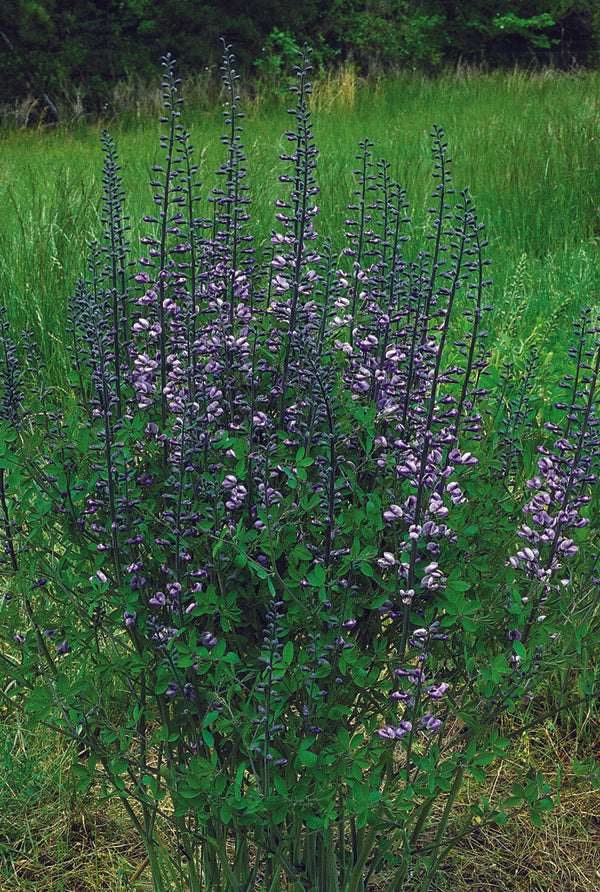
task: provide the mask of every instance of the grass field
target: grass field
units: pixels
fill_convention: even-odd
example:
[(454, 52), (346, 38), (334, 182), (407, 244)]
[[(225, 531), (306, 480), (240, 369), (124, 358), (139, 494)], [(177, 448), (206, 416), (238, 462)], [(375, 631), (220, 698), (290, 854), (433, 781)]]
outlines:
[[(468, 185), (487, 228), (493, 279), (494, 327), (499, 334), (510, 319), (511, 350), (535, 337), (556, 343), (563, 322), (582, 306), (600, 304), (596, 262), (600, 231), (600, 77), (597, 73), (473, 74), (466, 72), (435, 81), (409, 76), (375, 84), (361, 84), (350, 74), (316, 87), (313, 97), (321, 208), (318, 230), (341, 249), (345, 208), (352, 198), (354, 158), (360, 138), (374, 140), (373, 161), (384, 158), (391, 163), (392, 176), (407, 189), (416, 235), (423, 232), (431, 187), (430, 131), (434, 122), (443, 125), (454, 160), (454, 182), (458, 190)], [(62, 327), (55, 325), (80, 274), (87, 243), (98, 235), (101, 186), (100, 126), (78, 125), (63, 129), (0, 133), (0, 200), (3, 212), (0, 234), (0, 292), (17, 327), (33, 326), (51, 363), (62, 367)], [(273, 223), (273, 202), (280, 194), (278, 153), (287, 150), (283, 131), (289, 127), (285, 98), (279, 100), (249, 101), (244, 138), (256, 230), (267, 238)], [(107, 124), (118, 144), (135, 240), (150, 194), (148, 168), (157, 157), (159, 129), (156, 119), (126, 114)], [(222, 130), (221, 110), (194, 111), (194, 94), (182, 120), (193, 136), (207, 195), (215, 182), (214, 172), (223, 161), (219, 136)]]
[[(583, 306), (600, 307), (600, 73), (485, 74), (463, 71), (434, 80), (411, 75), (364, 85), (349, 71), (316, 85), (313, 100), (322, 213), (316, 227), (342, 250), (345, 206), (352, 201), (354, 157), (360, 139), (373, 139), (373, 161), (384, 157), (411, 200), (412, 228), (419, 241), (427, 224), (428, 195), (432, 190), (430, 132), (434, 122), (442, 125), (452, 150), (455, 187), (469, 186), (487, 228), (492, 278), (494, 364), (524, 354), (534, 345), (545, 355), (542, 369), (555, 379), (571, 321)], [(13, 329), (33, 328), (53, 378), (60, 386), (68, 366), (64, 348), (66, 304), (82, 270), (87, 243), (99, 234), (102, 156), (99, 138), (102, 125), (77, 124), (66, 128), (0, 132), (0, 303), (8, 306)], [(142, 848), (123, 823), (117, 808), (76, 794), (70, 776), (71, 750), (60, 742), (24, 729), (18, 717), (4, 715), (0, 704), (0, 892), (82, 892), (150, 889)], [(586, 892), (600, 884), (599, 820), (600, 795), (574, 785), (540, 831), (524, 819), (508, 831), (488, 830), (473, 835), (457, 849), (437, 888), (455, 892), (503, 890), (510, 892)], [(286, 99), (249, 99), (244, 138), (256, 231), (267, 241), (273, 218), (273, 202), (280, 194), (278, 153), (286, 151)], [(116, 139), (121, 157), (134, 245), (141, 234), (140, 222), (151, 201), (148, 167), (157, 160), (160, 126), (155, 119), (127, 107), (107, 127)], [(562, 770), (568, 782), (574, 753), (600, 755), (600, 730), (596, 716), (590, 714), (547, 719), (540, 730), (515, 745), (514, 760), (547, 772), (549, 780)], [(192, 93), (182, 120), (193, 136), (207, 196), (215, 182), (214, 170), (221, 164), (221, 108), (202, 112)], [(511, 782), (505, 775), (489, 779), (488, 788)]]

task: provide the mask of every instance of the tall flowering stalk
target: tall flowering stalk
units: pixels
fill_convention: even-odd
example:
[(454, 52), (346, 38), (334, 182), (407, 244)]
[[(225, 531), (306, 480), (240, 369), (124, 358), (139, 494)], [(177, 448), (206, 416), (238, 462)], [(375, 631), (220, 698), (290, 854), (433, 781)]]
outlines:
[[(509, 633), (514, 639), (527, 641), (535, 624), (543, 624), (547, 617), (546, 609), (557, 587), (569, 588), (573, 583), (564, 564), (577, 555), (579, 547), (575, 540), (577, 531), (589, 525), (590, 519), (586, 510), (592, 499), (590, 487), (597, 482), (597, 467), (600, 450), (597, 387), (600, 368), (600, 354), (597, 325), (589, 310), (585, 310), (576, 324), (577, 344), (568, 351), (575, 364), (574, 372), (559, 385), (567, 391), (567, 401), (556, 403), (555, 407), (564, 414), (562, 424), (547, 423), (546, 427), (554, 439), (549, 445), (538, 446), (537, 472), (526, 484), (532, 498), (522, 507), (529, 521), (520, 525), (518, 536), (524, 544), (509, 560), (510, 566), (524, 574), (533, 584), (532, 589), (513, 606), (513, 626)], [(518, 616), (521, 622), (514, 623)]]

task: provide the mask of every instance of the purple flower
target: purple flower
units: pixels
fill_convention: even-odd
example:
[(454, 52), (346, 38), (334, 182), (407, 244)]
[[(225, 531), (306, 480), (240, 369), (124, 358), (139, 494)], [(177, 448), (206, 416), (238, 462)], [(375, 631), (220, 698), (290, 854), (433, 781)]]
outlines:
[(412, 707), (415, 701), (413, 695), (407, 691), (394, 691), (391, 695), (391, 699), (402, 702), (404, 704), (408, 707)]
[(449, 689), (449, 684), (445, 682), (441, 682), (426, 690), (426, 694), (433, 699), (442, 699), (444, 695)]
[(439, 730), (442, 726), (442, 721), (438, 719), (432, 714), (425, 714), (422, 718), (420, 727), (425, 730), (430, 731), (435, 731)]
[(412, 722), (405, 720), (401, 720), (397, 726), (394, 726), (387, 724), (384, 728), (377, 731), (377, 735), (382, 739), (388, 739), (395, 740), (404, 738), (406, 734), (411, 732), (412, 728)]
[(425, 683), (425, 675), (423, 671), (419, 669), (411, 668), (407, 669), (399, 668), (394, 670), (396, 675), (399, 677), (407, 677), (411, 683)]
[(165, 606), (166, 602), (166, 598), (164, 592), (158, 591), (149, 599), (148, 604), (154, 607), (158, 607)]

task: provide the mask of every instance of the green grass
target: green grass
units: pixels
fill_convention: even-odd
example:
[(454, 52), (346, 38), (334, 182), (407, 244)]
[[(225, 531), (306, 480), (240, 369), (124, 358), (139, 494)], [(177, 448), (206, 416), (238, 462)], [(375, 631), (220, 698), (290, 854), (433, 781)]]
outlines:
[[(26, 729), (18, 715), (7, 716), (0, 708), (0, 889), (13, 892), (96, 892), (100, 890), (119, 892), (125, 889), (124, 877), (132, 877), (137, 864), (143, 863), (144, 855), (142, 848), (123, 820), (117, 805), (102, 799), (96, 792), (92, 802), (75, 793), (72, 773), (73, 747), (48, 731)], [(147, 892), (150, 886), (142, 881), (135, 888), (137, 892)]]
[[(564, 322), (584, 304), (598, 305), (597, 257), (600, 234), (600, 73), (568, 74), (549, 72), (536, 75), (458, 73), (434, 80), (408, 75), (364, 85), (349, 72), (316, 87), (314, 97), (314, 132), (319, 149), (318, 178), (321, 185), (319, 231), (332, 237), (335, 248), (342, 248), (346, 205), (352, 200), (354, 158), (361, 138), (374, 140), (373, 159), (387, 158), (393, 175), (409, 192), (415, 242), (420, 248), (427, 225), (426, 209), (433, 184), (429, 133), (434, 122), (443, 125), (453, 156), (454, 181), (458, 189), (468, 185), (487, 228), (493, 279), (494, 328), (501, 331), (507, 313), (519, 321), (511, 349), (520, 349), (535, 332), (549, 335), (551, 350), (564, 333)], [(40, 338), (46, 359), (58, 372), (63, 364), (63, 321), (67, 297), (83, 269), (86, 244), (99, 233), (101, 174), (100, 126), (78, 125), (71, 129), (3, 132), (0, 138), (0, 302), (8, 304), (15, 328), (32, 327)], [(276, 175), (283, 166), (277, 155), (288, 148), (283, 132), (289, 125), (286, 97), (271, 99), (249, 101), (244, 134), (257, 239), (266, 239), (273, 224), (273, 200), (282, 194)], [(141, 233), (138, 222), (152, 205), (147, 169), (158, 157), (159, 124), (152, 118), (124, 113), (122, 118), (109, 124), (120, 151), (135, 243)], [(195, 107), (193, 94), (183, 119), (195, 143), (206, 194), (215, 183), (214, 172), (223, 159), (219, 137), (222, 127), (220, 107), (208, 112)], [(514, 279), (523, 257), (519, 287), (515, 292)]]

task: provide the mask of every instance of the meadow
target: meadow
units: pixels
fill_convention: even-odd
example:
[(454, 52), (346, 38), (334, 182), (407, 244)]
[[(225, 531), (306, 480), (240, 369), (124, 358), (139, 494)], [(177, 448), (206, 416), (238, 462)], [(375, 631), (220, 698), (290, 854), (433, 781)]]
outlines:
[[(600, 310), (598, 269), (600, 229), (600, 73), (522, 72), (486, 73), (461, 69), (432, 80), (415, 74), (402, 74), (372, 82), (361, 82), (349, 68), (334, 77), (317, 82), (308, 101), (318, 155), (306, 161), (319, 189), (317, 201), (321, 209), (315, 229), (331, 238), (331, 254), (342, 262), (342, 250), (348, 247), (346, 206), (357, 202), (354, 190), (362, 188), (355, 171), (365, 159), (358, 146), (361, 140), (370, 139), (373, 163), (382, 158), (389, 162), (391, 174), (407, 192), (408, 210), (406, 257), (417, 265), (426, 236), (431, 233), (432, 167), (444, 153), (432, 157), (432, 126), (441, 125), (449, 145), (453, 183), (458, 193), (466, 185), (477, 208), (477, 219), (485, 223), (485, 256), (492, 262), (485, 274), (493, 280), (485, 292), (485, 302), (494, 307), (485, 317), (491, 379), (497, 384), (512, 362), (517, 375), (525, 374), (533, 354), (537, 356), (536, 375), (521, 411), (513, 400), (510, 378), (505, 379), (503, 410), (511, 409), (518, 443), (510, 441), (517, 464), (502, 468), (502, 439), (510, 440), (511, 428), (490, 412), (477, 422), (483, 429), (483, 446), (468, 446), (484, 450), (481, 488), (466, 477), (464, 487), (482, 520), (479, 532), (469, 534), (481, 540), (483, 560), (494, 567), (473, 566), (474, 577), (463, 566), (470, 522), (466, 508), (457, 508), (460, 554), (450, 551), (448, 560), (455, 563), (454, 584), (462, 573), (474, 587), (481, 586), (481, 614), (469, 614), (459, 581), (454, 594), (465, 612), (461, 633), (467, 637), (477, 631), (467, 616), (479, 617), (491, 629), (491, 616), (500, 617), (504, 595), (492, 594), (492, 573), (499, 573), (506, 588), (517, 584), (509, 580), (510, 521), (513, 537), (526, 480), (535, 473), (535, 445), (546, 444), (543, 422), (558, 423), (552, 409), (560, 377), (569, 372), (567, 347), (578, 343), (572, 332), (574, 323), (579, 324), (580, 341), (588, 351), (594, 340), (594, 318)], [(457, 799), (452, 799), (461, 826), (461, 815), (469, 813), (469, 833), (458, 839), (443, 867), (426, 861), (426, 875), (402, 873), (402, 857), (390, 852), (388, 860), (367, 876), (364, 887), (350, 868), (347, 888), (470, 890), (589, 890), (600, 877), (600, 863), (597, 852), (597, 805), (600, 800), (576, 762), (585, 763), (598, 752), (595, 674), (598, 653), (597, 620), (593, 590), (597, 588), (596, 555), (598, 528), (597, 507), (578, 505), (585, 515), (587, 530), (573, 533), (581, 548), (572, 577), (578, 580), (578, 610), (585, 601), (587, 640), (574, 640), (553, 666), (545, 666), (543, 682), (529, 702), (521, 689), (511, 709), (496, 717), (492, 733), (510, 742), (509, 756), (490, 745), (490, 771), (483, 778), (481, 768), (475, 761)], [(148, 184), (150, 166), (164, 164), (159, 138), (165, 127), (156, 121), (160, 111), (160, 95), (135, 90), (133, 83), (121, 88), (119, 113), (101, 123), (76, 122), (59, 128), (44, 127), (0, 132), (0, 196), (3, 212), (0, 228), (0, 304), (5, 305), (12, 333), (30, 329), (38, 345), (48, 384), (71, 416), (93, 431), (94, 417), (75, 407), (71, 374), (72, 355), (67, 350), (68, 333), (67, 316), (78, 278), (84, 274), (88, 244), (101, 235), (104, 225), (101, 130), (106, 127), (114, 138), (121, 161), (125, 212), (130, 216), (133, 258), (147, 250), (137, 245), (148, 229), (143, 221), (157, 189)], [(87, 787), (70, 765), (78, 747), (93, 747), (93, 735), (81, 744), (36, 731), (31, 711), (18, 712), (14, 694), (18, 672), (14, 667), (2, 682), (3, 697), (0, 707), (0, 889), (10, 892), (109, 889), (152, 889), (147, 851), (122, 817), (114, 798), (107, 806), (99, 785)], [(248, 171), (244, 179), (251, 201), (250, 212), (257, 247), (266, 249), (274, 226), (274, 202), (280, 199), (287, 163), (278, 156), (291, 150), (284, 132), (291, 127), (287, 107), (292, 104), (282, 88), (263, 94), (243, 93), (239, 107), (245, 113), (243, 139)], [(199, 213), (210, 215), (209, 192), (221, 183), (214, 173), (223, 163), (232, 142), (220, 144), (227, 94), (213, 96), (207, 106), (201, 84), (191, 81), (180, 88), (186, 100), (180, 120), (191, 133), (202, 186), (198, 202)], [(459, 647), (450, 658), (438, 653), (433, 642), (442, 619), (442, 628), (453, 634), (456, 617), (445, 602), (442, 610), (425, 608), (421, 618), (427, 621), (426, 650), (441, 679), (447, 670), (455, 697), (440, 721), (443, 732), (453, 734), (467, 707), (457, 694), (462, 667)], [(385, 587), (390, 583), (390, 529), (377, 526), (377, 545), (386, 549), (376, 562), (373, 541), (364, 532), (365, 549), (362, 570), (369, 586), (372, 573), (363, 566), (371, 559), (378, 583)], [(253, 581), (266, 579), (256, 561), (254, 541), (241, 533), (244, 517), (240, 514), (236, 554), (231, 557), (232, 579), (243, 570)], [(357, 490), (372, 485), (378, 474), (375, 460), (388, 461), (375, 453), (368, 425), (377, 423), (365, 414), (365, 437), (354, 444), (363, 457), (366, 470), (355, 479)], [(334, 890), (337, 883), (326, 870), (313, 887), (294, 880), (292, 868), (285, 882), (273, 866), (265, 867), (264, 888), (280, 888)], [(484, 805), (473, 806), (473, 800), (489, 801), (501, 794), (514, 806), (525, 799), (529, 808), (517, 810), (514, 824), (494, 823)], [(283, 633), (274, 632), (278, 622), (286, 623), (274, 598), (269, 602), (270, 658), (271, 681), (277, 653), (284, 654)], [(583, 427), (597, 418), (592, 370), (597, 357), (595, 346), (586, 360), (577, 360), (575, 374), (590, 387), (590, 408)], [(524, 607), (521, 614), (513, 604), (514, 640), (527, 642), (532, 621)], [(109, 600), (105, 571), (90, 557), (94, 593)], [(364, 526), (369, 514), (359, 515), (355, 503), (356, 516), (341, 512), (342, 537)], [(352, 821), (354, 865), (358, 864), (356, 835), (373, 865), (378, 864), (372, 849), (367, 850), (365, 825), (355, 827)], [(430, 801), (431, 819), (445, 825), (449, 818), (441, 794)], [(313, 477), (306, 451), (294, 453), (305, 478), (320, 486), (321, 477)], [(533, 637), (527, 648), (517, 646), (517, 656), (529, 666), (538, 666)], [(556, 787), (560, 774), (565, 787), (552, 812), (547, 810), (547, 793)], [(241, 449), (235, 457), (237, 465), (224, 468), (230, 473), (248, 461), (246, 448), (232, 441), (231, 450)], [(395, 772), (381, 749), (380, 762), (384, 787)], [(476, 655), (483, 660), (503, 647), (490, 631), (489, 650)], [(290, 609), (290, 644), (298, 645), (298, 620)], [(170, 707), (170, 688), (159, 679), (157, 698)], [(405, 741), (399, 727), (385, 726), (380, 735), (382, 741), (395, 733), (397, 742)], [(55, 583), (63, 579), (63, 567), (70, 559), (65, 539)], [(448, 770), (444, 762), (436, 779), (440, 790), (447, 792)], [(341, 578), (351, 572), (345, 563), (327, 590), (337, 593)], [(575, 387), (571, 415), (576, 417), (585, 387)], [(307, 553), (297, 550), (300, 569), (306, 562), (307, 588), (312, 585)], [(409, 580), (421, 577), (414, 549), (408, 570)], [(334, 398), (324, 398), (315, 414), (327, 417)], [(325, 392), (331, 385), (323, 369), (314, 378)], [(491, 697), (502, 680), (489, 676), (486, 696)], [(236, 848), (232, 862), (235, 871), (248, 854)], [(204, 743), (208, 751), (214, 743), (213, 731), (207, 723)], [(47, 552), (47, 546), (30, 535), (32, 551)], [(302, 767), (313, 769), (312, 754), (303, 748)], [(548, 648), (560, 621), (554, 617), (548, 639), (540, 639)], [(219, 888), (236, 888), (232, 878), (219, 876)], [(89, 405), (106, 421), (108, 409), (92, 401)], [(429, 323), (437, 333), (444, 328), (432, 310)], [(597, 496), (592, 464), (585, 467), (593, 493)], [(323, 441), (329, 448), (338, 435), (331, 426)], [(64, 581), (64, 605), (76, 596)], [(376, 713), (364, 716), (365, 725), (376, 729)], [(522, 778), (536, 778), (535, 798)], [(581, 697), (572, 702), (567, 697), (572, 683)], [(534, 559), (527, 554), (527, 573), (535, 574)], [(276, 584), (281, 574), (278, 563), (269, 579)], [(515, 559), (512, 569), (522, 570), (526, 557)], [(587, 322), (581, 323), (581, 311), (589, 307), (592, 311)], [(93, 733), (106, 733), (106, 747), (113, 744), (104, 725)], [(13, 624), (16, 616), (3, 600), (3, 608)], [(74, 544), (74, 563), (89, 545), (84, 543), (80, 552)], [(127, 616), (134, 622), (133, 602), (127, 601)], [(324, 461), (325, 447), (316, 445), (317, 458)], [(158, 462), (162, 446), (147, 454)], [(469, 326), (459, 322), (458, 333), (465, 331), (467, 345)], [(265, 704), (262, 700), (254, 720), (259, 723)], [(349, 636), (356, 620), (353, 615), (345, 627)], [(553, 569), (554, 547), (544, 572)], [(297, 510), (295, 501), (284, 502), (287, 511)], [(283, 543), (290, 531), (281, 520)], [(99, 759), (107, 773), (111, 768), (100, 753)], [(291, 577), (286, 583), (293, 591), (298, 579)], [(130, 679), (135, 670), (123, 669), (123, 678)], [(209, 659), (211, 643), (202, 652), (202, 659)], [(590, 448), (590, 464), (596, 457), (596, 445)], [(424, 763), (432, 751), (418, 751)], [(240, 508), (232, 495), (230, 512)], [(427, 375), (434, 378), (440, 372), (430, 367)], [(359, 662), (348, 673), (364, 671)], [(402, 886), (394, 886), (393, 876), (401, 877)], [(415, 389), (415, 399), (430, 399)], [(428, 810), (422, 812), (424, 825), (430, 819)], [(405, 623), (413, 623), (414, 617), (405, 612)], [(516, 387), (514, 400), (526, 392)], [(252, 689), (264, 695), (265, 684)], [(432, 396), (431, 413), (439, 411)], [(300, 491), (300, 483), (290, 483), (291, 489)], [(435, 730), (438, 720), (427, 713)], [(462, 781), (463, 765), (455, 762)], [(566, 490), (565, 500), (574, 484), (572, 479)], [(3, 533), (5, 545), (9, 538), (5, 524)], [(470, 234), (465, 243), (474, 251)], [(11, 463), (0, 467), (13, 473)], [(503, 508), (495, 504), (500, 492)], [(42, 525), (46, 509), (39, 508)], [(161, 784), (159, 769), (153, 782)], [(207, 871), (213, 862), (206, 861), (202, 868)], [(283, 693), (284, 681), (275, 674)], [(7, 334), (3, 328), (3, 344), (7, 345)], [(223, 482), (233, 493), (236, 486)], [(427, 797), (426, 786), (418, 794)], [(219, 548), (228, 549), (221, 538)], [(590, 445), (581, 433), (581, 443)], [(215, 712), (211, 721), (221, 721)], [(359, 414), (351, 415), (357, 425)], [(323, 833), (334, 832), (326, 825)], [(282, 663), (290, 664), (286, 653)], [(436, 591), (436, 581), (428, 581)], [(468, 674), (473, 670), (467, 659)]]
[[(374, 140), (374, 157), (388, 160), (396, 180), (406, 188), (416, 231), (424, 231), (431, 181), (430, 133), (434, 122), (443, 126), (452, 152), (455, 184), (468, 187), (486, 227), (493, 273), (494, 332), (501, 337), (503, 327), (512, 331), (507, 350), (548, 338), (550, 349), (560, 335), (560, 322), (585, 305), (599, 303), (595, 253), (600, 232), (600, 78), (597, 73), (523, 72), (483, 74), (468, 70), (432, 80), (413, 74), (374, 83), (363, 83), (350, 71), (315, 88), (312, 105), (318, 151), (317, 176), (321, 189), (321, 232), (342, 246), (344, 209), (352, 199), (354, 159), (361, 138)], [(102, 156), (99, 135), (103, 125), (113, 134), (123, 161), (124, 184), (134, 240), (150, 193), (148, 169), (158, 155), (160, 92), (141, 92), (133, 85), (117, 95), (122, 113), (98, 126), (78, 124), (62, 129), (42, 128), (0, 133), (0, 196), (2, 207), (0, 290), (16, 327), (33, 327), (50, 362), (63, 363), (62, 330), (55, 325), (79, 276), (88, 241), (98, 236)], [(278, 193), (279, 153), (286, 150), (286, 89), (278, 96), (247, 98), (244, 139), (253, 216), (266, 241), (273, 225), (273, 203)], [(214, 107), (208, 112), (202, 87), (193, 82), (181, 89), (188, 103), (182, 121), (194, 133), (205, 196), (215, 184), (214, 172), (224, 160), (220, 142), (223, 97), (211, 96)]]

